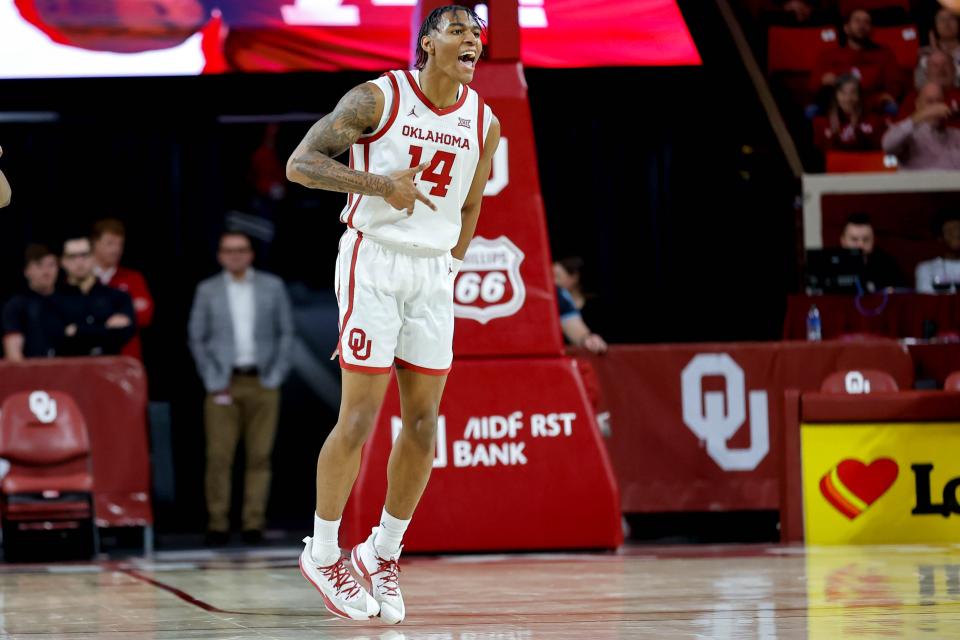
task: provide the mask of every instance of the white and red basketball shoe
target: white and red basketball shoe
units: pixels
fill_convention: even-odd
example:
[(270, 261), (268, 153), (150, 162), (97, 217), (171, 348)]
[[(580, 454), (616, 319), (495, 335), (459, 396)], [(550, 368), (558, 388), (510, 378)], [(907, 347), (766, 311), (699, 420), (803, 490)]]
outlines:
[(355, 546), (352, 551), (351, 558), (355, 571), (365, 580), (369, 582), (371, 594), (380, 607), (379, 617), (386, 623), (396, 624), (404, 620), (405, 608), (399, 585), (399, 576), (400, 570), (398, 562), (402, 548), (388, 558), (381, 557), (373, 543), (378, 528), (374, 527), (372, 532), (366, 541)]
[(318, 590), (327, 609), (336, 616), (356, 620), (366, 620), (379, 614), (380, 610), (378, 602), (354, 579), (342, 557), (330, 566), (320, 566), (312, 559), (312, 537), (307, 537), (302, 541), (306, 544), (298, 562), (302, 575)]

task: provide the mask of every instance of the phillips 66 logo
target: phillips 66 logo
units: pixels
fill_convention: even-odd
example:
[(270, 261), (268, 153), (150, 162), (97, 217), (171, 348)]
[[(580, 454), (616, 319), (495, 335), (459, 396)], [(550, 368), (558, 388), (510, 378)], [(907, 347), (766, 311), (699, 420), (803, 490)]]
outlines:
[(454, 308), (456, 317), (475, 320), (484, 324), (493, 319), (513, 315), (523, 306), (526, 291), (520, 272), (520, 266), (525, 257), (522, 251), (505, 236), (489, 239), (478, 236), (471, 241), (454, 287)]
[[(768, 404), (766, 391), (752, 390), (746, 393), (743, 369), (726, 353), (714, 354), (699, 354), (690, 361), (681, 374), (682, 407), (684, 424), (706, 444), (707, 454), (725, 471), (746, 471), (755, 469), (769, 451)], [(727, 443), (747, 421), (747, 400), (749, 400), (750, 446), (745, 449), (731, 449)], [(723, 377), (725, 384), (725, 391), (703, 391), (704, 377)]]

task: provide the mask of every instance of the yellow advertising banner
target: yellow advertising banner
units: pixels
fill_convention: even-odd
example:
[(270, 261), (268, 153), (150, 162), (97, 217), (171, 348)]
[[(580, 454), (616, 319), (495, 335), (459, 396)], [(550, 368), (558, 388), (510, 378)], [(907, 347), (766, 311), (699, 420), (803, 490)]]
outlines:
[(808, 544), (871, 544), (945, 542), (960, 542), (960, 423), (858, 423), (854, 424), (801, 424), (802, 477), (805, 539)]

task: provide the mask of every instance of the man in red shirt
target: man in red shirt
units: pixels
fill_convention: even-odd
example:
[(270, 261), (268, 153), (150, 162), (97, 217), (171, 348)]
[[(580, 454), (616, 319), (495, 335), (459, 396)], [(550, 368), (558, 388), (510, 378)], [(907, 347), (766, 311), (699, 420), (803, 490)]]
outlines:
[(864, 10), (854, 10), (849, 16), (843, 27), (846, 38), (844, 46), (821, 52), (811, 78), (812, 88), (818, 92), (831, 88), (839, 76), (849, 74), (859, 78), (863, 92), (865, 105), (868, 111), (881, 111), (896, 114), (897, 103), (902, 91), (902, 73), (892, 50), (876, 43), (871, 40), (872, 22), (870, 14)]
[(121, 353), (142, 360), (142, 354), (139, 330), (151, 325), (154, 311), (154, 303), (143, 275), (138, 271), (124, 267), (119, 264), (123, 253), (125, 240), (125, 225), (119, 220), (110, 218), (101, 220), (94, 224), (92, 236), (95, 265), (95, 274), (102, 284), (128, 293), (133, 302), (138, 332), (124, 347)]

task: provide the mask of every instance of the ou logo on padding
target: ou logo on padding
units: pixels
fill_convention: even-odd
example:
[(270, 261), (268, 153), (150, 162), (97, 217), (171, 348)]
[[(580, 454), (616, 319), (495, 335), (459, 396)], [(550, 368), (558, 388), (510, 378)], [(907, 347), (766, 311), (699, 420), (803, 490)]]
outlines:
[[(754, 390), (746, 393), (743, 369), (726, 353), (696, 355), (684, 369), (681, 375), (682, 406), (684, 423), (706, 444), (707, 454), (725, 471), (746, 471), (755, 469), (769, 452), (769, 426), (767, 392)], [(747, 421), (747, 400), (749, 400), (750, 446), (744, 449), (731, 449), (727, 443)], [(703, 391), (703, 378), (712, 376), (722, 377), (725, 381), (725, 391)]]
[(849, 371), (844, 378), (845, 391), (849, 394), (870, 394), (870, 382), (863, 375), (860, 371)]
[(50, 424), (56, 420), (58, 413), (56, 401), (45, 391), (33, 391), (28, 398), (28, 405), (30, 410), (39, 421), (44, 424)]

